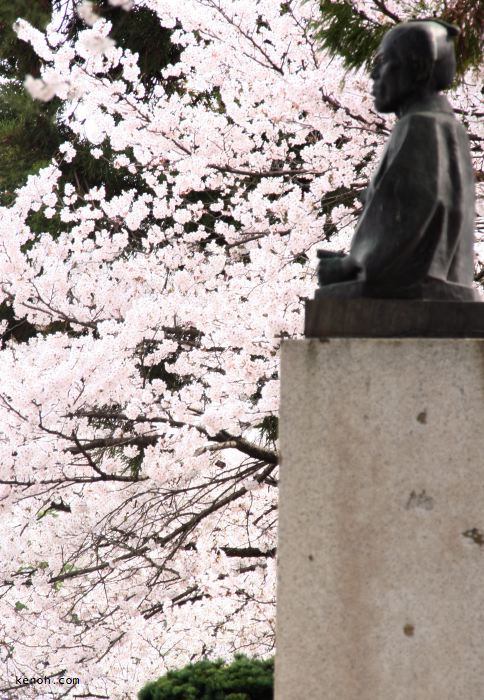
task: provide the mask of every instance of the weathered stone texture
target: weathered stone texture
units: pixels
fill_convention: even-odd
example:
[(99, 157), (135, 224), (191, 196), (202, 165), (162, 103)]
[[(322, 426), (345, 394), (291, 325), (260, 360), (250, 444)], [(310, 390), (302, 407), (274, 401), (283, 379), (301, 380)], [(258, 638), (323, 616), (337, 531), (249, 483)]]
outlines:
[(406, 339), (337, 338), (285, 341), (282, 352), (281, 449), (278, 604), (277, 615), (276, 700), (484, 700), (484, 339)]

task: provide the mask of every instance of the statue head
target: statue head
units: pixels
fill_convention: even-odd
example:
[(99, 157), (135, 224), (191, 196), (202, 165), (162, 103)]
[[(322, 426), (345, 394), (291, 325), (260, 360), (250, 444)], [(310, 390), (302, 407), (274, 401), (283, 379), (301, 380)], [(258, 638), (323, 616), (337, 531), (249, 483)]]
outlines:
[(415, 98), (440, 91), (450, 87), (455, 74), (456, 66), (454, 46), (454, 39), (459, 32), (458, 28), (439, 20), (413, 20), (397, 25), (386, 33), (378, 50), (371, 76), (374, 82), (373, 91), (376, 109), (381, 112), (399, 112), (402, 106)]

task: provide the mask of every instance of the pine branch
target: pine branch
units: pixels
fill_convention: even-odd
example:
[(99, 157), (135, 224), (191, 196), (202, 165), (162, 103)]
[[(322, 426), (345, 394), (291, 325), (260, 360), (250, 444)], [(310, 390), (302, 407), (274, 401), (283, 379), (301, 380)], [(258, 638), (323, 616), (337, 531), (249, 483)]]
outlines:
[(319, 44), (332, 55), (338, 55), (342, 57), (347, 68), (357, 68), (369, 65), (385, 32), (393, 25), (394, 21), (380, 25), (363, 12), (357, 9), (347, 0), (340, 0), (336, 2), (329, 0), (321, 0), (320, 4), (321, 18), (313, 23), (314, 35)]

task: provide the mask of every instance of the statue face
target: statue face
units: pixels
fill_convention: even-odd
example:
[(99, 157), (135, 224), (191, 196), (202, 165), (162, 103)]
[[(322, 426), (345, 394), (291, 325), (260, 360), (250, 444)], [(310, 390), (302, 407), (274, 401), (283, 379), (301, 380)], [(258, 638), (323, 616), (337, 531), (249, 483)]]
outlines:
[(373, 81), (372, 93), (374, 97), (376, 110), (384, 113), (397, 112), (399, 108), (412, 93), (415, 89), (415, 84), (411, 77), (409, 70), (402, 59), (401, 51), (397, 50), (396, 41), (388, 34), (383, 40), (376, 56), (373, 68), (370, 75)]

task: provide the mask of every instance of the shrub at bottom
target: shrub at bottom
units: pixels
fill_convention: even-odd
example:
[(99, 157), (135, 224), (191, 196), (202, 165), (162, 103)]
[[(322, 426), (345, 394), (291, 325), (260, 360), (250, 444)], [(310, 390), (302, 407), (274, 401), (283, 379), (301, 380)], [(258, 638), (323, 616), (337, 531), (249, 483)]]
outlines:
[(241, 655), (236, 657), (234, 662), (227, 664), (223, 660), (211, 661), (204, 660), (175, 671), (171, 671), (157, 680), (149, 683), (138, 693), (139, 700), (273, 700), (273, 683), (274, 663), (273, 659), (262, 660), (258, 659), (250, 659)]

